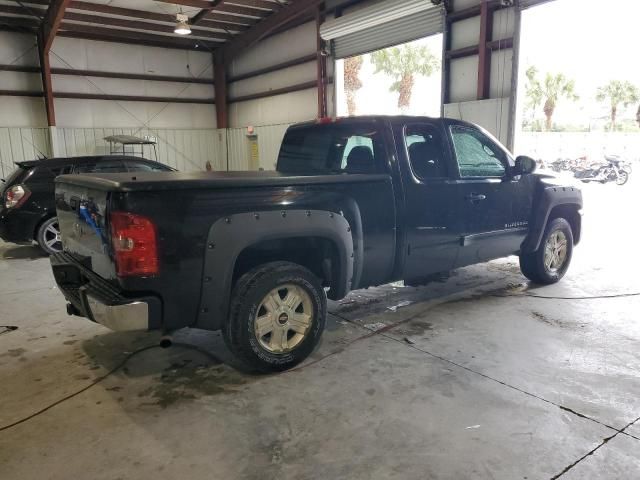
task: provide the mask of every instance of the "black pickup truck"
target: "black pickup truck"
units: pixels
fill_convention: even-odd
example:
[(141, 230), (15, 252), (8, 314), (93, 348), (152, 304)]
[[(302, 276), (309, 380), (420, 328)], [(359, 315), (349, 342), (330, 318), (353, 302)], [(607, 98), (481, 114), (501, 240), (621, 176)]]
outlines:
[(522, 273), (534, 282), (545, 284), (556, 282), (565, 274), (581, 232), (582, 193), (576, 188), (534, 173), (535, 163), (528, 157), (515, 158), (488, 133), (475, 125), (455, 120), (414, 117), (362, 117), (301, 124), (290, 127), (283, 140), (275, 172), (175, 173), (150, 173), (59, 176), (56, 181), (56, 204), (64, 251), (50, 257), (56, 281), (69, 302), (68, 313), (83, 316), (116, 330), (159, 329), (168, 332), (185, 327), (222, 331), (229, 348), (257, 371), (288, 369), (307, 357), (317, 343), (325, 326), (326, 298), (341, 299), (353, 290), (400, 280), (415, 284), (436, 273), (505, 256), (519, 255)]

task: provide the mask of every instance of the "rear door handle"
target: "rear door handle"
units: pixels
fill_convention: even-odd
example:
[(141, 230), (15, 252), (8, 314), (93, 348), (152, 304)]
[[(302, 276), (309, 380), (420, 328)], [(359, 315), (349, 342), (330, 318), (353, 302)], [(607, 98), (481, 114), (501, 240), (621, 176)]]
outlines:
[(472, 203), (476, 203), (478, 202), (486, 199), (486, 195), (474, 193), (468, 194), (465, 198)]

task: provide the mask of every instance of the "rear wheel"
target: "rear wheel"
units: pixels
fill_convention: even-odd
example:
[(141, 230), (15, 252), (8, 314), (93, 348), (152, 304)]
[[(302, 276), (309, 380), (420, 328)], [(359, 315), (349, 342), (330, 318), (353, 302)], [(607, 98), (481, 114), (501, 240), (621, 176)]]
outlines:
[(57, 217), (52, 217), (43, 222), (38, 229), (36, 236), (36, 241), (43, 251), (50, 255), (62, 251), (62, 245), (59, 226)]
[(237, 283), (232, 294), (229, 322), (223, 326), (223, 337), (231, 351), (253, 369), (262, 372), (280, 371), (288, 369), (303, 361), (311, 353), (318, 342), (324, 329), (326, 318), (326, 297), (319, 279), (305, 267), (289, 262), (272, 262), (256, 268), (242, 276)]
[(573, 237), (570, 224), (563, 218), (556, 218), (548, 223), (539, 248), (534, 252), (520, 255), (520, 265), (522, 273), (533, 282), (544, 285), (556, 283), (564, 276), (569, 267), (571, 261), (573, 248)]

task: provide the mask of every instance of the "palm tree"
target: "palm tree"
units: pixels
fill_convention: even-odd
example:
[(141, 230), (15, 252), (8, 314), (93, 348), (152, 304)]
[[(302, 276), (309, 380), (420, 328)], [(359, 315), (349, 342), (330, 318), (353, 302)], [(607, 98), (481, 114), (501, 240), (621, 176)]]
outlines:
[(547, 131), (552, 130), (552, 118), (558, 103), (561, 98), (565, 98), (569, 100), (575, 101), (579, 98), (575, 93), (575, 82), (566, 78), (562, 73), (547, 73), (545, 79), (541, 82), (537, 77), (537, 69), (531, 66), (527, 71), (528, 84), (527, 87), (527, 93), (539, 100), (536, 104), (538, 104), (544, 99), (543, 109), (546, 119), (545, 126)]
[(537, 80), (538, 69), (534, 66), (530, 66), (526, 71), (527, 82), (526, 87), (526, 93), (527, 100), (526, 107), (531, 110), (531, 119), (532, 127), (535, 116), (535, 113), (543, 100), (543, 92), (540, 84)]
[[(617, 110), (621, 103), (625, 108), (636, 102), (640, 99), (640, 93), (636, 87), (628, 81), (612, 80), (606, 85), (599, 87), (596, 96), (596, 100), (600, 102), (609, 101), (610, 107), (610, 116), (611, 122), (610, 131), (615, 131), (616, 127)], [(638, 112), (640, 115), (640, 108)]]
[(361, 56), (347, 58), (344, 62), (344, 87), (347, 99), (347, 105), (348, 115), (352, 116), (356, 114), (356, 92), (363, 86), (359, 76), (360, 71), (363, 64), (363, 57)]
[(406, 111), (410, 105), (416, 74), (428, 77), (440, 69), (440, 60), (432, 54), (427, 46), (408, 45), (393, 47), (371, 53), (371, 60), (376, 69), (375, 73), (382, 72), (392, 77), (394, 81), (389, 90), (393, 92), (398, 92), (398, 106), (402, 111)]

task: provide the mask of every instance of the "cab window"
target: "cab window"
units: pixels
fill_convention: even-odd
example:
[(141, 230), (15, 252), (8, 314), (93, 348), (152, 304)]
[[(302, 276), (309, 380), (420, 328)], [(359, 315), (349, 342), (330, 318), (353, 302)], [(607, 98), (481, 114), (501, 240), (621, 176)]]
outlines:
[(507, 159), (505, 153), (495, 142), (478, 130), (462, 126), (452, 126), (451, 129), (452, 138), (459, 170), (461, 177), (501, 177), (505, 175), (506, 171)]
[(439, 130), (431, 125), (421, 124), (407, 125), (405, 131), (405, 144), (411, 168), (415, 175), (421, 180), (426, 180), (434, 178), (442, 178), (448, 175), (446, 163), (445, 148), (443, 140)]
[(286, 134), (281, 146), (277, 167), (279, 172), (303, 175), (341, 174), (358, 174), (381, 173), (385, 152), (381, 134), (375, 126), (354, 124), (338, 124), (292, 128)]

